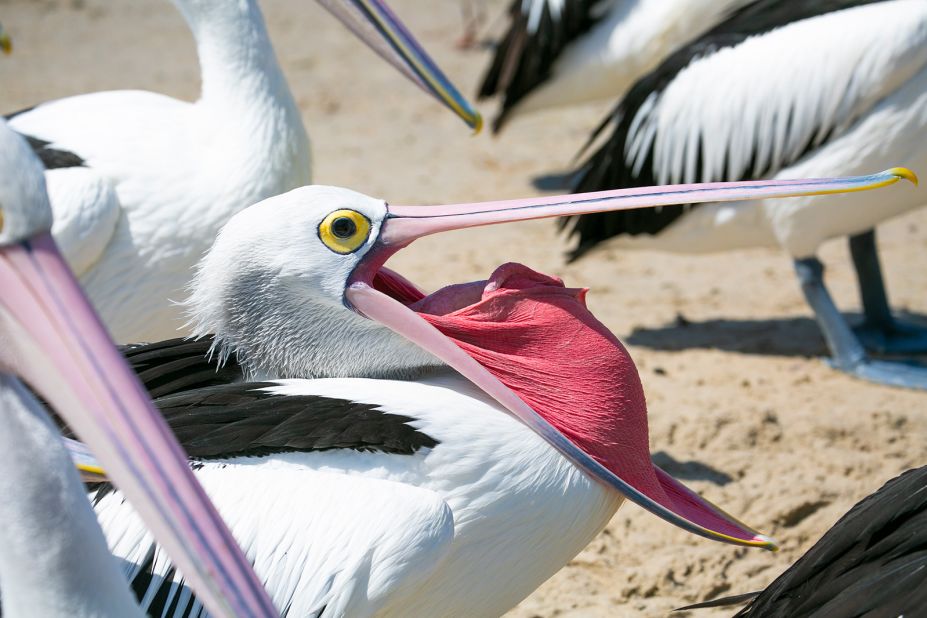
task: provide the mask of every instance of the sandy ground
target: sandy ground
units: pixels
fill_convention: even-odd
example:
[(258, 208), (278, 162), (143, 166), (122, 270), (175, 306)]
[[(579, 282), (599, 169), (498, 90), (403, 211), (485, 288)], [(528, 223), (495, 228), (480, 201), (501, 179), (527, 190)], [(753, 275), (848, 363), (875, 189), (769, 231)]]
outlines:
[[(563, 277), (569, 284), (590, 287), (589, 303), (594, 312), (631, 347), (649, 398), (652, 449), (659, 463), (715, 502), (782, 542), (779, 554), (728, 547), (690, 536), (633, 506), (622, 508), (603, 533), (565, 568), (510, 613), (511, 617), (661, 615), (684, 604), (763, 587), (791, 563), (854, 503), (903, 470), (927, 463), (927, 395), (861, 383), (828, 369), (819, 358), (826, 351), (784, 254), (767, 249), (698, 257), (605, 249), (569, 267), (561, 260), (566, 244), (548, 221), (447, 235), (402, 254), (392, 265), (427, 287), (485, 277), (496, 265), (512, 259)], [(530, 176), (564, 168), (606, 106), (547, 113), (515, 122), (501, 138), (471, 137), (461, 123), (393, 74), (311, 1), (262, 0), (277, 51), (313, 139), (315, 182), (343, 185), (399, 203), (438, 203), (530, 195)], [(15, 39), (16, 53), (0, 62), (0, 111), (10, 111), (50, 98), (103, 89), (145, 88), (192, 100), (198, 93), (198, 70), (191, 39), (179, 15), (164, 0), (0, 0), (0, 19)], [(889, 288), (896, 308), (927, 315), (927, 209), (885, 224), (879, 233)], [(486, 49), (462, 53), (452, 46), (462, 29), (457, 1), (392, 0), (397, 11), (467, 93), (473, 92), (488, 57)], [(841, 307), (858, 312), (858, 300), (845, 242), (837, 240), (823, 247), (830, 287)], [(506, 2), (491, 2), (494, 17)], [(697, 616), (719, 616), (731, 613), (706, 611)]]

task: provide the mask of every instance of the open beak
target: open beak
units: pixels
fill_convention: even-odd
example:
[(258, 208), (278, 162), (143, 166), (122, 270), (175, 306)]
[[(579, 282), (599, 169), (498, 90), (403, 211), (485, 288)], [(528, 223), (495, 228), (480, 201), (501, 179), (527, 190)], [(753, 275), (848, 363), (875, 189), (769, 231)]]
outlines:
[(482, 117), (445, 76), (403, 24), (382, 0), (317, 0), (324, 6), (379, 55), (395, 67), (418, 86), (456, 114), (477, 134), (482, 128)]
[(277, 612), (233, 537), (190, 471), (185, 454), (149, 400), (145, 392), (116, 349), (61, 256), (50, 234), (45, 233), (24, 242), (0, 248), (0, 370), (21, 377), (67, 421), (105, 469), (109, 478), (124, 492), (151, 531), (171, 556), (208, 610), (216, 616), (278, 616)]
[[(656, 466), (640, 472), (640, 466), (651, 466), (645, 435), (643, 454), (634, 478), (628, 470), (608, 468), (556, 428), (499, 378), (500, 372), (490, 370), (434, 325), (443, 318), (418, 313), (399, 300), (375, 288), (374, 278), (388, 272), (382, 268), (387, 258), (419, 237), (443, 231), (514, 221), (667, 205), (803, 196), (868, 190), (893, 184), (903, 178), (917, 182), (913, 172), (898, 168), (869, 176), (835, 179), (765, 181), (666, 186), (507, 201), (439, 206), (387, 206), (388, 213), (375, 244), (352, 275), (344, 298), (357, 312), (388, 327), (438, 358), (474, 383), (584, 471), (650, 512), (687, 531), (714, 540), (741, 545), (775, 549), (776, 545), (772, 539), (757, 532), (694, 493)], [(418, 294), (409, 283), (390, 272), (393, 289), (411, 301)], [(615, 337), (606, 332), (613, 340), (610, 349), (624, 351)]]

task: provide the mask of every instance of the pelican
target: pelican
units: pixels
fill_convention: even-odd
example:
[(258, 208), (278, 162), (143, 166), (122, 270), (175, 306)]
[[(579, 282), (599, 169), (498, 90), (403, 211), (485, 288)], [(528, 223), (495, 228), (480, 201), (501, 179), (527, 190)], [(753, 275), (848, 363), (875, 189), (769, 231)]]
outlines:
[(0, 487), (5, 493), (0, 505), (0, 579), (4, 616), (141, 616), (107, 547), (74, 470), (57, 440), (55, 429), (20, 377), (64, 416), (127, 498), (173, 560), (177, 561), (206, 606), (217, 616), (273, 616), (273, 606), (222, 520), (190, 472), (183, 453), (107, 335), (50, 237), (51, 214), (41, 165), (25, 142), (0, 121), (0, 295), (0, 405), (5, 426), (0, 433), (0, 447), (7, 461)]
[[(608, 209), (873, 188), (894, 182), (905, 174), (891, 172), (849, 179), (693, 185), (436, 207), (397, 206), (344, 189), (311, 185), (264, 201), (231, 218), (198, 268), (189, 302), (193, 333), (213, 335), (216, 358), (234, 356), (240, 369), (205, 387), (197, 376), (182, 386), (184, 365), (202, 378), (202, 359), (170, 354), (171, 343), (132, 348), (133, 356), (173, 385), (156, 401), (192, 459), (196, 473), (252, 561), (278, 608), (294, 615), (441, 615), (451, 608), (462, 615), (501, 615), (559, 569), (602, 529), (625, 498), (689, 532), (718, 541), (771, 549), (775, 543), (712, 505), (651, 463), (645, 398), (637, 371), (624, 346), (585, 308), (585, 290), (567, 288), (560, 280), (513, 263), (500, 266), (486, 280), (450, 285), (429, 295), (384, 265), (388, 258), (421, 236), (461, 228)], [(168, 560), (152, 553), (153, 541), (117, 493), (103, 485), (91, 496), (113, 552), (127, 561), (127, 573), (149, 614), (184, 612), (194, 602)]]
[[(501, 106), (492, 126), (495, 132), (500, 131), (509, 120), (521, 114), (617, 97), (677, 48), (706, 32), (737, 9), (753, 2), (749, 0), (513, 0), (510, 10), (510, 24), (483, 78), (478, 94), (480, 98), (501, 96)], [(780, 3), (779, 11), (789, 11), (794, 2)]]
[[(202, 94), (193, 104), (150, 92), (134, 91), (97, 92), (48, 102), (8, 116), (10, 126), (28, 139), (47, 168), (47, 181), (55, 219), (53, 234), (114, 338), (119, 342), (154, 341), (180, 335), (184, 324), (175, 301), (182, 300), (195, 263), (209, 247), (219, 229), (235, 213), (259, 200), (310, 183), (310, 144), (297, 107), (273, 51), (257, 0), (223, 1), (175, 0), (195, 38), (202, 74)], [(420, 86), (478, 129), (480, 119), (381, 0), (320, 0), (361, 38)]]
[[(779, 3), (757, 2), (676, 53), (634, 85), (600, 129), (612, 131), (594, 153), (579, 167), (576, 192), (657, 183), (852, 174), (887, 160), (899, 160), (914, 168), (927, 166), (927, 4), (913, 0), (877, 2), (795, 2), (784, 12)], [(882, 279), (873, 230), (876, 225), (927, 203), (924, 192), (887, 193), (876, 204), (866, 195), (793, 200), (786, 208), (772, 208), (764, 201), (671, 208), (655, 211), (584, 216), (564, 223), (577, 242), (574, 259), (608, 238), (619, 237), (618, 246), (698, 253), (750, 247), (780, 247), (792, 256), (801, 287), (827, 341), (833, 366), (858, 378), (891, 385), (927, 389), (927, 372), (904, 363), (869, 359), (866, 348), (882, 354), (899, 355), (927, 352), (927, 331), (893, 318)], [(824, 284), (822, 263), (814, 256), (823, 241), (848, 235), (866, 318), (854, 330), (839, 312)]]
[(736, 596), (691, 606), (682, 609), (724, 606), (751, 600), (749, 605), (737, 614), (737, 618), (761, 616), (799, 618), (814, 616), (913, 616), (922, 614), (927, 604), (927, 503), (927, 466), (906, 471), (855, 505), (806, 553), (763, 591)]

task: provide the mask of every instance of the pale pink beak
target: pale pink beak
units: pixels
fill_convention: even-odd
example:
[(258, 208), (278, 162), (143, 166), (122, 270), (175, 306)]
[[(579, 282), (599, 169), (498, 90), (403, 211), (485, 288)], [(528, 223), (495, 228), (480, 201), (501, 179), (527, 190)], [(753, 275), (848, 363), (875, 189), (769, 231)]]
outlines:
[(451, 230), (525, 220), (685, 204), (738, 201), (820, 195), (855, 192), (881, 188), (905, 179), (916, 182), (914, 173), (904, 168), (894, 168), (881, 173), (863, 176), (841, 178), (757, 181), (690, 184), (625, 189), (579, 194), (438, 206), (388, 206), (389, 217), (380, 234), (380, 242), (386, 246), (402, 246), (422, 236)]
[[(665, 491), (673, 495), (674, 508), (670, 509), (637, 489), (574, 444), (478, 362), (437, 329), (403, 304), (373, 287), (373, 279), (390, 255), (418, 238), (443, 231), (515, 221), (668, 205), (791, 197), (868, 190), (893, 184), (902, 178), (913, 180), (913, 172), (898, 168), (878, 174), (852, 178), (697, 184), (642, 188), (541, 198), (444, 206), (387, 206), (388, 212), (376, 242), (351, 277), (344, 298), (355, 310), (397, 332), (452, 367), (499, 402), (503, 407), (541, 436), (576, 465), (598, 480), (654, 514), (687, 531), (711, 539), (734, 544), (776, 549), (775, 541), (757, 532), (702, 498), (655, 466), (654, 473)], [(411, 285), (390, 273), (391, 277), (403, 285)]]
[(0, 248), (0, 370), (21, 377), (67, 421), (83, 442), (89, 446), (116, 486), (125, 493), (156, 538), (165, 548), (209, 611), (216, 616), (275, 616), (279, 615), (225, 524), (193, 476), (184, 453), (138, 381), (117, 350), (74, 279), (49, 234), (45, 233), (27, 241)]

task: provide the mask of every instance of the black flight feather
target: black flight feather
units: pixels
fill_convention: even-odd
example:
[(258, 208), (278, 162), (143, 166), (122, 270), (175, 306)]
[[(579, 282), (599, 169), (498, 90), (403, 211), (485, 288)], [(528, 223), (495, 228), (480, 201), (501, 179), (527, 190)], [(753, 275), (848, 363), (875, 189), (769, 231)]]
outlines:
[(282, 452), (302, 452), (346, 449), (411, 455), (422, 448), (431, 448), (439, 444), (436, 440), (409, 425), (414, 418), (385, 412), (373, 405), (314, 395), (274, 395), (262, 389), (276, 385), (268, 382), (214, 386), (160, 398), (154, 402), (192, 459), (210, 459), (240, 456), (258, 456)]
[[(46, 169), (56, 169), (85, 166), (84, 160), (79, 156), (72, 152), (61, 149), (48, 147), (51, 143), (17, 131), (27, 142), (37, 156), (41, 161)], [(20, 115), (25, 114), (34, 110), (36, 106), (27, 108), (5, 115), (4, 119), (8, 121)]]
[(493, 122), (493, 132), (500, 131), (514, 107), (526, 96), (550, 77), (554, 63), (567, 46), (585, 33), (601, 19), (602, 11), (594, 10), (606, 0), (564, 0), (561, 12), (556, 18), (552, 15), (548, 4), (545, 0), (536, 32), (530, 32), (528, 27), (529, 13), (522, 8), (523, 0), (513, 0), (509, 10), (511, 17), (510, 27), (499, 44), (478, 92), (479, 99), (503, 94), (502, 108)]
[(47, 170), (77, 167), (83, 167), (85, 162), (81, 157), (71, 152), (65, 150), (49, 147), (50, 142), (44, 141), (25, 134), (21, 134), (41, 161)]
[(880, 489), (855, 505), (804, 555), (763, 591), (683, 607), (678, 611), (730, 605), (752, 598), (749, 605), (735, 615), (739, 618), (817, 618), (927, 616), (927, 466), (908, 471), (889, 481)]
[[(264, 456), (275, 453), (324, 451), (341, 449), (411, 455), (423, 448), (434, 448), (440, 442), (408, 424), (416, 419), (411, 417), (382, 411), (375, 405), (315, 395), (277, 395), (263, 389), (278, 385), (269, 381), (213, 386), (158, 398), (154, 402), (189, 457), (199, 461), (244, 456)], [(55, 418), (65, 436), (74, 438), (73, 432), (60, 419)]]
[(214, 340), (212, 334), (195, 340), (183, 338), (177, 338), (149, 344), (133, 344), (120, 347), (120, 351), (138, 376), (153, 399), (199, 388), (238, 382), (243, 379), (243, 372), (234, 355), (230, 356), (224, 364), (220, 365), (218, 354), (214, 355), (210, 353)]
[(743, 617), (800, 618), (814, 616), (824, 617), (855, 616), (927, 616), (927, 466), (908, 471), (885, 484), (880, 490), (859, 502), (830, 529), (809, 551), (737, 615)]

